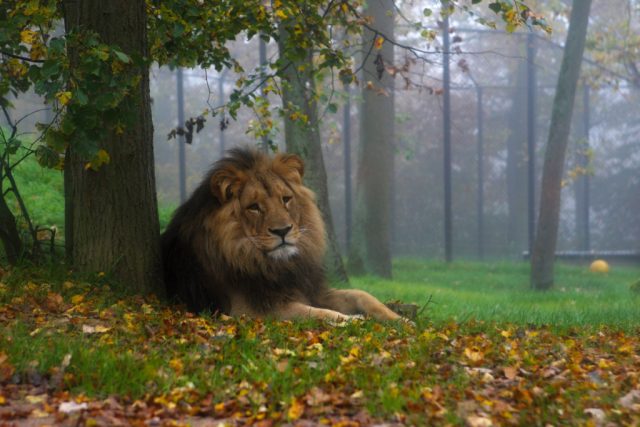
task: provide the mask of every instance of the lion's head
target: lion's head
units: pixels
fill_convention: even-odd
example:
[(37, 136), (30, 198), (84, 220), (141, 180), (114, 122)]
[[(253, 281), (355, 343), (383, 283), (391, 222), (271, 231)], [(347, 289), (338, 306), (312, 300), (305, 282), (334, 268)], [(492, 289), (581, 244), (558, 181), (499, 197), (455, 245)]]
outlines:
[(212, 195), (219, 202), (219, 207), (204, 222), (207, 233), (206, 243), (208, 255), (216, 254), (237, 270), (249, 273), (275, 274), (301, 260), (321, 265), (325, 247), (324, 226), (312, 191), (303, 185), (304, 163), (298, 156), (290, 154), (278, 154), (272, 157), (256, 150), (236, 149), (230, 151), (228, 156), (216, 163), (207, 177)]

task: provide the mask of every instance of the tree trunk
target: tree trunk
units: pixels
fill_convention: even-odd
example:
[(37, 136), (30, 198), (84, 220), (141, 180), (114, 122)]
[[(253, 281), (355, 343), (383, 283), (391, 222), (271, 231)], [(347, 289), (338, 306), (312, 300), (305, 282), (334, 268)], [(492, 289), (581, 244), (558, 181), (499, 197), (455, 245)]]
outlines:
[[(282, 102), (285, 107), (291, 106), (301, 111), (308, 119), (307, 124), (300, 120), (291, 120), (289, 115), (285, 113), (285, 139), (287, 151), (301, 156), (305, 162), (305, 184), (315, 192), (318, 206), (322, 214), (326, 229), (327, 239), (327, 253), (325, 257), (325, 262), (329, 279), (334, 282), (349, 282), (340, 254), (333, 224), (329, 201), (326, 170), (324, 163), (318, 119), (317, 105), (309, 88), (314, 87), (311, 51), (306, 61), (292, 61), (282, 74), (283, 82)], [(280, 30), (279, 48), (282, 56), (287, 40), (287, 31), (283, 24)]]
[[(374, 89), (367, 88), (368, 83), (363, 88), (360, 115), (360, 135), (359, 158), (357, 174), (356, 204), (352, 242), (349, 258), (349, 269), (356, 274), (370, 273), (384, 277), (392, 277), (391, 254), (391, 223), (392, 185), (394, 177), (394, 80), (384, 69), (383, 65), (393, 63), (394, 58), (393, 45), (385, 40), (380, 51), (374, 48), (365, 60), (363, 71), (363, 83), (372, 82)], [(373, 18), (372, 26), (382, 35), (389, 38), (393, 37), (395, 10), (393, 0), (371, 0), (365, 13)], [(363, 36), (365, 51), (374, 43), (377, 36), (373, 31), (365, 29)]]
[(509, 135), (506, 142), (507, 152), (506, 178), (507, 190), (508, 212), (507, 240), (510, 253), (520, 253), (526, 246), (525, 242), (527, 214), (526, 210), (527, 202), (527, 195), (526, 180), (527, 176), (526, 147), (526, 99), (527, 95), (526, 84), (527, 80), (526, 63), (522, 62), (518, 67), (516, 73), (515, 85), (513, 93), (511, 112), (509, 122)]
[(591, 0), (581, 0), (573, 2), (568, 33), (555, 95), (543, 169), (538, 226), (531, 259), (531, 285), (533, 289), (546, 290), (554, 285), (554, 263), (560, 212), (561, 184), (577, 84), (580, 72), (587, 30)]
[(5, 196), (0, 193), (0, 241), (2, 241), (7, 262), (12, 265), (16, 264), (22, 255), (24, 250), (23, 243), (19, 234), (15, 217), (7, 205)]
[[(67, 253), (74, 267), (81, 271), (100, 271), (110, 273), (135, 291), (164, 293), (160, 273), (159, 228), (155, 182), (153, 148), (153, 132), (150, 105), (148, 66), (140, 67), (140, 83), (138, 89), (125, 102), (134, 103), (137, 114), (135, 123), (119, 135), (112, 133), (106, 136), (99, 146), (110, 155), (110, 163), (101, 167), (97, 172), (84, 167), (86, 162), (73, 147), (69, 148), (65, 161), (66, 235)], [(78, 29), (95, 31), (104, 43), (116, 45), (125, 53), (147, 56), (146, 9), (144, 0), (91, 0), (77, 1), (69, 0), (64, 2), (66, 32)], [(69, 52), (72, 59), (78, 52)]]

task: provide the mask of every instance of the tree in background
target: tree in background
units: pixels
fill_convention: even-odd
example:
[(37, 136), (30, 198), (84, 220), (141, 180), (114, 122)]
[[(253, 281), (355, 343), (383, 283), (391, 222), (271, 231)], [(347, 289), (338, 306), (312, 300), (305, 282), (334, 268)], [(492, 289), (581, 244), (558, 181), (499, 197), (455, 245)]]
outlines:
[(553, 104), (551, 122), (544, 160), (538, 221), (535, 240), (532, 251), (531, 262), (531, 286), (535, 289), (542, 290), (552, 288), (554, 281), (554, 265), (558, 231), (563, 172), (576, 91), (584, 50), (591, 4), (591, 0), (579, 0), (573, 2), (568, 33)]
[(527, 171), (526, 146), (527, 84), (526, 64), (523, 60), (517, 67), (514, 78), (514, 86), (512, 94), (512, 101), (509, 120), (509, 131), (506, 143), (507, 154), (506, 175), (508, 214), (507, 238), (510, 249), (515, 253), (521, 252), (526, 245), (526, 228), (527, 212), (526, 208), (527, 196), (526, 187)]
[[(279, 59), (260, 70), (245, 73), (238, 61), (232, 58), (226, 44), (242, 34), (250, 39), (258, 34), (276, 41), (279, 37), (279, 23), (300, 8), (300, 2), (291, 0), (264, 3), (260, 0), (228, 0), (213, 2), (203, 7), (200, 0), (167, 0), (98, 2), (94, 0), (85, 2), (12, 0), (4, 3), (0, 15), (0, 100), (3, 106), (10, 106), (9, 98), (33, 89), (55, 108), (54, 120), (41, 126), (42, 135), (27, 150), (44, 166), (61, 169), (66, 167), (69, 253), (73, 264), (82, 270), (100, 270), (114, 272), (115, 276), (140, 291), (162, 290), (157, 269), (157, 226), (151, 145), (148, 138), (151, 130), (147, 74), (151, 62), (173, 66), (231, 68), (242, 74), (224, 111), (234, 118), (240, 106), (247, 105), (262, 113), (268, 110), (257, 89), (268, 79), (276, 85), (290, 64)], [(305, 58), (304, 51), (313, 51), (313, 69), (318, 73), (328, 69), (336, 70), (348, 80), (352, 74), (351, 65), (332, 37), (336, 19), (356, 33), (363, 23), (356, 9), (361, 5), (348, 2), (310, 1), (304, 3), (305, 27), (292, 27), (298, 43), (286, 45), (296, 59)], [(510, 2), (498, 1), (492, 9), (506, 20), (521, 24), (530, 20), (529, 10), (518, 3), (517, 10)], [(64, 16), (67, 33), (61, 35), (56, 26)], [(266, 77), (263, 72), (266, 68), (273, 71)], [(11, 149), (22, 141), (13, 141)]]
[(290, 10), (287, 18), (280, 23), (278, 46), (280, 59), (282, 63), (281, 82), (281, 92), (284, 114), (285, 142), (287, 151), (301, 156), (305, 162), (304, 182), (316, 193), (317, 201), (325, 223), (328, 242), (326, 260), (329, 279), (333, 281), (348, 282), (335, 234), (330, 206), (326, 172), (322, 150), (322, 143), (320, 135), (317, 95), (316, 72), (314, 64), (314, 52), (310, 49), (296, 49), (300, 42), (296, 37), (296, 28), (306, 28), (304, 20), (313, 14), (307, 13), (305, 4), (300, 4), (300, 8), (296, 13)]
[(362, 101), (360, 105), (360, 138), (356, 190), (356, 201), (353, 236), (349, 257), (349, 270), (357, 274), (371, 273), (384, 277), (392, 277), (391, 257), (391, 230), (392, 190), (394, 175), (395, 136), (394, 131), (395, 118), (394, 101), (394, 79), (385, 69), (394, 62), (394, 45), (384, 40), (393, 40), (395, 5), (392, 0), (373, 0), (368, 3), (364, 13), (372, 23), (363, 30), (363, 42), (365, 54), (362, 72)]

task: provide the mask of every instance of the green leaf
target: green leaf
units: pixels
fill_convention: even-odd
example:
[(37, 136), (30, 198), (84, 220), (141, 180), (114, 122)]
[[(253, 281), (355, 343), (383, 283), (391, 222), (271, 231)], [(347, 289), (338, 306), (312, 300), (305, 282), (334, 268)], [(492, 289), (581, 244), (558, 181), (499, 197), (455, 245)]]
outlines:
[(472, 4), (476, 4), (481, 3), (482, 0), (472, 0)]
[(59, 154), (51, 148), (44, 145), (41, 145), (36, 149), (35, 154), (39, 164), (44, 167), (53, 168), (59, 164), (60, 160)]
[(10, 154), (15, 154), (22, 145), (22, 143), (19, 139), (13, 138), (7, 142), (7, 152)]
[(113, 51), (116, 57), (122, 62), (127, 64), (131, 62), (131, 58), (126, 54), (120, 51), (116, 50)]
[(432, 10), (428, 8), (424, 8), (423, 13), (424, 16), (427, 17), (431, 16), (432, 14)]
[(87, 104), (88, 102), (88, 97), (85, 92), (80, 89), (76, 89), (74, 92), (73, 98), (79, 105), (83, 106)]
[(500, 3), (498, 2), (492, 2), (494, 3), (490, 3), (488, 6), (493, 12), (497, 14), (500, 13), (502, 8)]
[(329, 103), (327, 107), (328, 111), (335, 114), (338, 110), (338, 108), (337, 104), (333, 103)]

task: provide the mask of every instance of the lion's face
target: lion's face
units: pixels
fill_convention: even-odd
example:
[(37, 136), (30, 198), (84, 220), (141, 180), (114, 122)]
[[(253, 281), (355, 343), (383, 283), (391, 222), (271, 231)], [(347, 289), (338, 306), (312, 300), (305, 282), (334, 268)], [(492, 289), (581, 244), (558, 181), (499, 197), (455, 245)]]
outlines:
[(274, 259), (286, 259), (298, 253), (297, 244), (301, 235), (300, 223), (301, 219), (300, 204), (294, 191), (283, 181), (276, 176), (272, 176), (267, 180), (251, 180), (245, 184), (238, 201), (242, 225), (244, 234), (255, 246), (257, 250)]
[(261, 271), (265, 272), (284, 267), (299, 258), (321, 264), (325, 246), (323, 223), (312, 192), (302, 184), (303, 162), (298, 156), (282, 154), (272, 158), (255, 152), (254, 162), (247, 165), (230, 163), (216, 168), (210, 178), (211, 190), (222, 206), (207, 222), (211, 237), (210, 242), (216, 248), (211, 248), (224, 257), (227, 263), (247, 272)]

